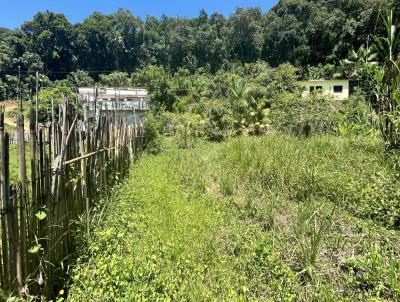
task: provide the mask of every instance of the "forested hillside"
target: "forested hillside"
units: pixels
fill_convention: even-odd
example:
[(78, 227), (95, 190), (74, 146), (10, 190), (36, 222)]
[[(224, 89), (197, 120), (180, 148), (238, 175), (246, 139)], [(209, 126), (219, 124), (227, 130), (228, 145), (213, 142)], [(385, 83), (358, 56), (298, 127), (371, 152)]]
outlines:
[(46, 76), (52, 80), (66, 78), (71, 71), (82, 69), (87, 71), (97, 80), (100, 74), (118, 70), (130, 73), (137, 69), (151, 64), (162, 66), (167, 72), (172, 73), (183, 67), (194, 73), (198, 69), (213, 73), (234, 63), (248, 63), (263, 60), (273, 67), (286, 62), (303, 67), (329, 63), (335, 64), (345, 57), (352, 48), (357, 49), (362, 44), (368, 44), (370, 34), (378, 34), (383, 30), (382, 23), (378, 21), (378, 12), (392, 5), (399, 14), (399, 2), (395, 0), (282, 0), (269, 11), (265, 13), (259, 8), (238, 9), (228, 17), (215, 13), (209, 15), (202, 10), (197, 18), (166, 17), (157, 18), (149, 16), (144, 21), (128, 10), (122, 9), (111, 15), (105, 15), (95, 12), (79, 24), (71, 24), (64, 15), (47, 11), (38, 13), (15, 30), (0, 29), (0, 99), (16, 97), (18, 66), (21, 67), (23, 85), (25, 96), (34, 86), (34, 72), (40, 71), (45, 82)]

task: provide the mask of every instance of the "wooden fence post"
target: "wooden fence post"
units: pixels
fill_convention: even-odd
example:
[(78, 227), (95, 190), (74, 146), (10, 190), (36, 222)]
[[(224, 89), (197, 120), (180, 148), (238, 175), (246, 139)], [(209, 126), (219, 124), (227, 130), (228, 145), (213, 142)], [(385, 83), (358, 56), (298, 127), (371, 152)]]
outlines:
[(2, 159), (1, 158), (2, 166), (2, 179), (3, 177), (2, 186), (2, 199), (5, 200), (6, 206), (7, 217), (8, 239), (9, 261), (9, 275), (10, 287), (13, 287), (16, 277), (16, 268), (15, 264), (16, 260), (15, 254), (16, 250), (15, 240), (16, 238), (14, 232), (13, 223), (14, 225), (13, 216), (13, 210), (12, 203), (10, 197), (9, 169), (9, 137), (7, 132), (4, 132), (4, 139)]
[(0, 178), (0, 190), (1, 194), (0, 198), (1, 202), (1, 217), (2, 249), (3, 266), (2, 268), (3, 282), (2, 286), (7, 289), (10, 285), (9, 262), (9, 256), (7, 234), (7, 187), (6, 178), (5, 155), (6, 149), (5, 145), (4, 124), (4, 113), (0, 111), (0, 165), (1, 169)]
[(19, 290), (21, 291), (23, 284), (23, 279), (25, 275), (24, 269), (25, 271), (27, 263), (26, 260), (26, 227), (24, 211), (26, 206), (27, 194), (27, 182), (26, 169), (25, 148), (24, 125), (24, 117), (21, 112), (17, 117), (18, 146), (19, 164), (19, 175), (21, 187), (21, 190), (19, 206), (19, 222), (20, 220), (19, 236), (20, 240), (18, 245), (17, 256), (17, 278)]
[[(29, 228), (28, 239), (29, 245), (31, 245), (35, 242), (36, 238), (35, 237), (37, 233), (37, 221), (34, 215), (34, 209), (36, 208), (38, 199), (37, 190), (37, 185), (36, 162), (37, 153), (36, 122), (36, 117), (33, 105), (30, 110), (30, 118), (29, 122), (30, 134), (30, 152), (31, 174), (31, 199), (29, 212), (27, 222), (28, 220), (28, 230)], [(31, 272), (36, 269), (37, 265), (37, 258), (35, 254), (29, 254), (27, 259), (28, 263), (27, 272)]]

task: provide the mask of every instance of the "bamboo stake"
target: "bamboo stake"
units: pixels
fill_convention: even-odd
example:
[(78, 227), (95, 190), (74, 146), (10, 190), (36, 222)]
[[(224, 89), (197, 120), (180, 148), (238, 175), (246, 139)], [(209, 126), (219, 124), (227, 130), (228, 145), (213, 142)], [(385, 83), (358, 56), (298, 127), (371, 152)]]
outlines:
[(9, 189), (10, 188), (9, 181), (9, 137), (6, 131), (4, 134), (4, 152), (2, 158), (2, 173), (4, 177), (3, 185), (2, 190), (2, 197), (6, 202), (7, 218), (8, 232), (9, 266), (10, 282), (10, 286), (13, 286), (16, 279), (16, 234), (14, 234), (14, 226), (13, 207), (12, 202), (10, 198), (10, 194)]
[(19, 170), (19, 175), (21, 187), (20, 213), (20, 241), (18, 246), (17, 257), (17, 275), (19, 290), (21, 292), (23, 284), (23, 279), (25, 275), (24, 269), (25, 271), (27, 263), (25, 255), (26, 251), (26, 230), (24, 210), (26, 206), (27, 181), (26, 170), (25, 146), (24, 133), (24, 116), (20, 113), (17, 118), (18, 136)]
[(4, 113), (0, 111), (0, 162), (1, 170), (0, 177), (1, 185), (0, 183), (1, 195), (1, 210), (2, 242), (2, 246), (3, 268), (3, 280), (4, 284), (1, 285), (5, 288), (9, 288), (10, 277), (9, 272), (9, 260), (8, 256), (9, 252), (8, 250), (7, 229), (7, 218), (6, 214), (7, 210), (7, 194), (6, 173), (6, 169), (5, 148), (4, 125)]
[[(29, 245), (34, 244), (37, 228), (37, 223), (36, 219), (34, 215), (34, 210), (37, 205), (38, 196), (37, 193), (37, 185), (36, 162), (36, 117), (33, 105), (30, 110), (30, 151), (31, 173), (31, 201), (30, 208), (29, 225), (30, 230), (28, 234)], [(29, 272), (36, 270), (37, 266), (37, 259), (35, 254), (29, 254), (29, 264), (27, 270)]]
[(62, 126), (62, 130), (61, 134), (62, 138), (61, 145), (61, 151), (60, 153), (55, 160), (53, 167), (53, 172), (54, 174), (52, 184), (52, 193), (54, 201), (55, 202), (57, 202), (59, 195), (59, 189), (60, 169), (63, 163), (64, 156), (65, 150), (65, 146), (67, 131), (67, 102), (65, 98), (64, 97), (63, 106), (62, 114), (63, 112)]
[(36, 118), (35, 123), (35, 128), (37, 134), (38, 132), (38, 96), (39, 90), (38, 85), (39, 77), (39, 73), (40, 72), (36, 71), (36, 88), (35, 105), (35, 114)]
[[(14, 256), (13, 267), (14, 275), (14, 279), (13, 286), (18, 289), (18, 293), (21, 293), (22, 287), (22, 278), (18, 274), (21, 269), (21, 265), (22, 261), (18, 257), (18, 251), (20, 243), (18, 227), (18, 222), (17, 199), (17, 190), (14, 184), (9, 190), (9, 198), (8, 196), (9, 201), (10, 213), (9, 212), (10, 218), (10, 223), (11, 221), (10, 229), (13, 229), (10, 233), (13, 237), (11, 241), (11, 244)], [(17, 262), (20, 260), (20, 263)]]

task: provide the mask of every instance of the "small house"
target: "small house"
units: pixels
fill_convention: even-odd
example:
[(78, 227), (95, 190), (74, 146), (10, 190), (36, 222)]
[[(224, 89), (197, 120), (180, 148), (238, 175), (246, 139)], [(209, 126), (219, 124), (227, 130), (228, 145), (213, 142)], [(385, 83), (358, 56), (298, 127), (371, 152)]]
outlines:
[(81, 87), (79, 90), (79, 95), (83, 104), (85, 119), (92, 117), (107, 116), (114, 116), (122, 115), (127, 118), (128, 124), (132, 124), (143, 119), (144, 113), (150, 110), (150, 97), (146, 89), (140, 88), (109, 88), (87, 87)]
[(305, 97), (314, 91), (319, 91), (326, 95), (331, 95), (339, 100), (343, 100), (349, 98), (350, 88), (350, 81), (345, 79), (341, 80), (317, 80), (299, 81), (298, 84), (303, 87), (302, 97)]

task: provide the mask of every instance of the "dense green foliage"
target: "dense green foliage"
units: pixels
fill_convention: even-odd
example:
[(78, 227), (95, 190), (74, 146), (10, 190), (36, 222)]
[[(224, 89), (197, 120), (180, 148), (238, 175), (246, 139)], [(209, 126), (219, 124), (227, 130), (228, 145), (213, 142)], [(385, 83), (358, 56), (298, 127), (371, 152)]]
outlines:
[[(16, 71), (19, 65), (23, 74), (22, 89), (26, 96), (35, 85), (34, 72), (41, 71), (39, 100), (39, 119), (45, 123), (51, 113), (51, 103), (57, 104), (64, 96), (72, 100), (77, 87), (98, 84), (111, 87), (143, 86), (150, 92), (154, 111), (146, 116), (145, 149), (148, 155), (135, 167), (126, 183), (100, 208), (93, 209), (93, 235), (74, 272), (70, 300), (131, 301), (365, 301), (400, 301), (399, 258), (400, 194), (398, 150), (384, 151), (384, 146), (398, 147), (400, 132), (399, 112), (400, 96), (400, 36), (396, 31), (396, 14), (400, 15), (399, 1), (381, 0), (282, 0), (265, 14), (258, 8), (238, 9), (228, 18), (216, 13), (209, 16), (202, 10), (198, 18), (148, 18), (144, 21), (124, 9), (110, 15), (95, 13), (79, 24), (73, 25), (62, 14), (40, 13), (16, 30), (0, 30), (0, 99), (16, 97), (18, 89)], [(298, 78), (318, 79), (343, 77), (362, 80), (349, 99), (341, 101), (316, 91), (302, 98)], [(378, 11), (393, 5), (394, 11), (381, 23)], [(162, 136), (170, 137), (165, 145)]]
[(59, 106), (62, 102), (63, 98), (71, 100), (74, 100), (75, 96), (74, 96), (73, 92), (69, 86), (57, 85), (57, 86), (46, 89), (40, 91), (37, 98), (41, 100), (38, 105), (38, 118), (39, 122), (46, 122), (50, 119), (53, 113), (57, 118), (59, 111)]
[(400, 100), (400, 33), (398, 32), (399, 26), (397, 22), (394, 10), (389, 10), (384, 13), (379, 14), (380, 21), (384, 25), (386, 32), (381, 35), (373, 35), (373, 44), (362, 45), (357, 51), (351, 51), (346, 59), (342, 61), (342, 65), (347, 72), (347, 76), (359, 79), (360, 86), (367, 101), (377, 115), (377, 124), (387, 147), (392, 148), (397, 148), (400, 144), (399, 112)]
[(161, 66), (169, 73), (175, 73), (180, 67), (185, 68), (192, 73), (199, 69), (212, 73), (238, 63), (249, 63), (263, 60), (273, 66), (288, 62), (299, 67), (335, 64), (344, 59), (349, 51), (367, 43), (370, 34), (384, 34), (384, 27), (377, 23), (377, 12), (393, 5), (396, 14), (400, 14), (398, 1), (390, 0), (336, 0), (332, 1), (300, 0), (281, 0), (269, 12), (263, 13), (259, 8), (237, 9), (229, 18), (217, 13), (209, 15), (202, 10), (197, 18), (165, 17), (157, 18), (149, 16), (144, 21), (133, 15), (130, 11), (122, 9), (108, 16), (95, 12), (79, 24), (71, 24), (64, 15), (47, 11), (36, 14), (33, 19), (24, 23), (20, 28), (14, 30), (0, 29), (0, 99), (13, 98), (17, 95), (18, 67), (20, 65), (23, 76), (23, 87), (25, 96), (34, 88), (34, 72), (39, 71), (52, 79), (65, 79), (69, 73), (80, 69), (85, 70), (97, 80), (100, 74), (118, 71), (130, 73), (139, 68), (151, 65)]
[(383, 226), (398, 227), (400, 214), (398, 210), (398, 181), (392, 158), (382, 156), (383, 143), (369, 138), (352, 139), (323, 136), (304, 139), (281, 135), (272, 135), (264, 138), (242, 138), (219, 144), (204, 143), (192, 150), (177, 150), (168, 143), (164, 154), (156, 156), (144, 156), (132, 170), (128, 179), (96, 213), (92, 219), (93, 231), (87, 252), (80, 259), (72, 277), (74, 282), (70, 290), (69, 301), (332, 301), (396, 301), (400, 299), (399, 258), (400, 238), (398, 232), (387, 231)]
[[(390, 11), (383, 20), (386, 27), (386, 35), (375, 37), (374, 49), (376, 52), (377, 60), (381, 63), (372, 67), (373, 79), (372, 84), (374, 88), (375, 96), (371, 101), (373, 107), (380, 117), (380, 128), (384, 139), (387, 145), (391, 147), (396, 147), (400, 146), (400, 116), (399, 112), (400, 106), (400, 34), (398, 31), (400, 27), (396, 26), (393, 11)], [(366, 72), (372, 72), (369, 67)]]
[(298, 69), (289, 64), (283, 64), (276, 68), (272, 68), (264, 62), (260, 61), (253, 63), (247, 63), (225, 71), (218, 72), (214, 75), (199, 73), (192, 74), (186, 69), (181, 68), (172, 76), (168, 76), (161, 67), (149, 66), (132, 75), (133, 82), (139, 83), (147, 88), (151, 94), (157, 117), (154, 127), (162, 134), (181, 137), (180, 146), (192, 146), (197, 137), (213, 141), (221, 141), (237, 135), (262, 135), (277, 131), (301, 135), (322, 134), (320, 133), (345, 134), (376, 135), (374, 115), (370, 107), (366, 104), (364, 95), (356, 92), (348, 100), (340, 101), (329, 96), (316, 92), (307, 97), (301, 97), (301, 89), (297, 83)]

